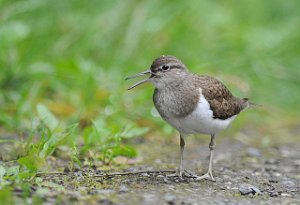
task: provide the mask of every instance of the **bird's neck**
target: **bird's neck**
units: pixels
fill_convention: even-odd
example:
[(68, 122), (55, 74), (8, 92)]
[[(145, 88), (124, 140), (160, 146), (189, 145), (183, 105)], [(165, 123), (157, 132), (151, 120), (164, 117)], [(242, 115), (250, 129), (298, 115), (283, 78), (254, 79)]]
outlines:
[(175, 91), (177, 90), (185, 84), (189, 82), (188, 78), (188, 74), (184, 74), (182, 75), (178, 75), (174, 76), (170, 79), (163, 80), (159, 81), (159, 83), (155, 86), (156, 88), (157, 89), (161, 91)]

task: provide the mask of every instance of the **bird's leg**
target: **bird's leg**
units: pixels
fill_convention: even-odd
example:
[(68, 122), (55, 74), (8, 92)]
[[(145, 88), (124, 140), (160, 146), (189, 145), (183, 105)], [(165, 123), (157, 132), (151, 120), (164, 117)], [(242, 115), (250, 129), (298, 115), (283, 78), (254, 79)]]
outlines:
[(184, 138), (182, 134), (180, 134), (180, 157), (179, 172), (179, 177), (182, 178), (183, 168), (183, 156), (185, 144)]
[(196, 180), (207, 179), (212, 180), (210, 181), (214, 181), (214, 178), (212, 174), (212, 168), (214, 153), (214, 149), (216, 144), (215, 141), (215, 135), (212, 134), (211, 136), (211, 140), (209, 146), (210, 152), (209, 165), (207, 173), (203, 175), (196, 178)]
[(180, 133), (180, 160), (178, 169), (175, 174), (168, 175), (168, 177), (180, 176), (179, 177), (179, 178), (183, 178), (182, 177), (184, 171), (183, 166), (183, 156), (185, 144), (185, 142), (183, 134)]

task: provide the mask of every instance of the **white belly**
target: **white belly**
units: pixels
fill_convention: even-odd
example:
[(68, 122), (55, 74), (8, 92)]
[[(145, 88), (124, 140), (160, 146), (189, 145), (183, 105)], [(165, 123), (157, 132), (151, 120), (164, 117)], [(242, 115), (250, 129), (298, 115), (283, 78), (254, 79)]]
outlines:
[(201, 95), (197, 108), (189, 115), (183, 118), (176, 118), (169, 116), (168, 117), (167, 121), (175, 128), (180, 132), (184, 134), (215, 134), (221, 131), (227, 127), (233, 121), (236, 116), (236, 115), (233, 116), (225, 120), (215, 119), (213, 119), (213, 113), (206, 99)]

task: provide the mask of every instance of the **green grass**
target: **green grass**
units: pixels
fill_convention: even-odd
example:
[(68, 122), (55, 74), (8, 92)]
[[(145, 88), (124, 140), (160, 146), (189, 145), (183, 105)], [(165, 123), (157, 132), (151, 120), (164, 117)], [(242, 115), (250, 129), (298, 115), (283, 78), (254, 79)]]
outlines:
[[(163, 54), (170, 54), (179, 57), (193, 72), (215, 76), (224, 82), (236, 96), (248, 97), (255, 103), (263, 105), (264, 108), (244, 113), (235, 124), (230, 134), (244, 127), (258, 131), (254, 132), (271, 140), (293, 133), (299, 125), (300, 103), (300, 59), (300, 25), (299, 0), (283, 1), (278, 0), (254, 1), (196, 1), (191, 0), (183, 2), (150, 0), (146, 1), (107, 1), (64, 1), (36, 0), (18, 1), (0, 0), (0, 143), (10, 143), (12, 139), (15, 145), (0, 162), (0, 178), (7, 178), (0, 183), (0, 189), (22, 175), (26, 179), (39, 170), (47, 169), (45, 162), (61, 144), (70, 148), (70, 160), (77, 165), (92, 152), (96, 153), (91, 160), (99, 160), (109, 163), (118, 155), (135, 156), (136, 152), (127, 138), (142, 136), (149, 130), (160, 130), (161, 135), (169, 135), (173, 131), (160, 118), (153, 116), (153, 106), (151, 101), (152, 89), (150, 85), (129, 92), (125, 90), (132, 83), (123, 81), (125, 77), (148, 68), (153, 59)], [(13, 174), (7, 174), (7, 170), (12, 168), (3, 161), (18, 160)], [(5, 189), (3, 193), (11, 194)], [(12, 137), (18, 135), (18, 140)]]

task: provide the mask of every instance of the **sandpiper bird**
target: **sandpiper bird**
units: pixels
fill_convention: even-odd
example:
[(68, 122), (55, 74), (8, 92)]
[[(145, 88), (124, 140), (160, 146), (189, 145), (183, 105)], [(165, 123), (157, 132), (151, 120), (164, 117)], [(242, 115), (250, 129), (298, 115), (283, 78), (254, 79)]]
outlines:
[(189, 172), (183, 169), (183, 155), (185, 143), (185, 136), (191, 134), (207, 134), (211, 136), (211, 140), (209, 144), (210, 153), (209, 164), (207, 173), (201, 176), (193, 175), (197, 179), (208, 179), (214, 181), (212, 173), (212, 167), (215, 145), (215, 135), (227, 127), (241, 111), (247, 108), (250, 104), (247, 98), (242, 98), (234, 97), (228, 89), (219, 81), (213, 77), (202, 75), (198, 75), (190, 73), (185, 65), (176, 57), (167, 55), (163, 55), (153, 61), (150, 69), (130, 77), (125, 80), (144, 75), (150, 75), (150, 77), (139, 82), (128, 88), (129, 90), (139, 85), (150, 81), (155, 87), (153, 98), (154, 104), (161, 117), (173, 127), (179, 131), (180, 135), (180, 161), (179, 168), (176, 174), (181, 178), (185, 174), (192, 176)]

